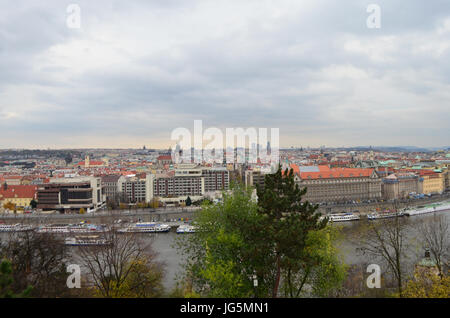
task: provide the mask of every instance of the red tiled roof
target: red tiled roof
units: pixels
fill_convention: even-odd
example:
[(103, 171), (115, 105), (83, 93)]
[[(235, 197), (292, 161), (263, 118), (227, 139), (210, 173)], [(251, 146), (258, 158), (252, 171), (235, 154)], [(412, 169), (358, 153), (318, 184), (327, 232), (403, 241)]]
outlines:
[[(102, 161), (90, 161), (89, 164), (89, 166), (98, 166), (106, 164)], [(77, 163), (76, 166), (85, 166), (85, 161), (81, 161)]]
[(161, 155), (157, 157), (157, 160), (172, 160), (172, 156), (170, 155)]
[(331, 168), (327, 166), (323, 165), (317, 166), (319, 171), (315, 172), (300, 172), (298, 165), (291, 164), (291, 168), (293, 168), (295, 173), (300, 176), (301, 179), (316, 179), (339, 178), (364, 177), (370, 177), (375, 169), (348, 168)]
[(0, 189), (0, 193), (1, 197), (0, 199), (16, 198), (35, 198), (37, 190), (38, 187), (34, 185), (8, 185), (6, 190), (5, 191), (3, 184)]
[(22, 179), (22, 176), (12, 175), (7, 175), (9, 176), (4, 176), (4, 179)]

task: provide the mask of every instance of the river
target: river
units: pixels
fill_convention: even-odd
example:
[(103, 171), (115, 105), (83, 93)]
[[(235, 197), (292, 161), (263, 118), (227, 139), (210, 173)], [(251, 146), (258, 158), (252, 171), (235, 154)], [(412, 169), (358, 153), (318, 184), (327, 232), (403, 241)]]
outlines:
[[(176, 286), (176, 278), (182, 271), (182, 258), (175, 246), (175, 242), (178, 235), (172, 231), (168, 233), (150, 234), (137, 234), (149, 242), (152, 242), (153, 250), (158, 254), (157, 259), (164, 263), (165, 276), (164, 279), (164, 286), (168, 292)], [(368, 221), (364, 219), (359, 221), (341, 222), (332, 225), (342, 228), (342, 238), (339, 245), (339, 249), (343, 258), (344, 262), (350, 265), (355, 264), (367, 263), (368, 259), (357, 252), (358, 243), (365, 225)], [(450, 223), (450, 211), (440, 212), (408, 217), (404, 216), (409, 229), (407, 241), (411, 248), (408, 251), (409, 261), (412, 265), (419, 258), (423, 256), (423, 249), (417, 246), (417, 242), (413, 240), (418, 237), (418, 232), (417, 227), (424, 222), (433, 220), (434, 216), (438, 214), (444, 215), (445, 222)], [(9, 233), (0, 233), (0, 239), (6, 238)], [(378, 220), (370, 222), (383, 222)], [(181, 234), (184, 235), (194, 235), (192, 234)]]
[[(170, 290), (175, 286), (175, 282), (176, 274), (182, 272), (181, 264), (182, 262), (177, 250), (173, 247), (177, 234), (172, 232), (155, 235), (153, 246), (154, 250), (158, 252), (158, 256), (159, 260), (165, 262), (165, 267), (166, 273), (164, 283), (165, 287)], [(341, 227), (343, 236), (339, 246), (340, 251), (345, 263), (349, 265), (364, 263), (368, 261), (367, 257), (363, 256), (357, 250), (359, 239), (361, 237), (364, 226), (369, 221), (361, 220), (362, 221), (340, 222), (332, 225)], [(410, 265), (416, 262), (419, 258), (423, 257), (423, 250), (414, 239), (418, 237), (418, 232), (417, 227), (424, 222), (431, 221), (437, 213), (418, 215), (409, 217), (403, 216), (409, 229), (406, 241), (408, 245), (408, 260)], [(450, 211), (440, 212), (445, 218), (447, 225), (450, 221)], [(370, 221), (373, 222), (381, 222), (379, 221)]]

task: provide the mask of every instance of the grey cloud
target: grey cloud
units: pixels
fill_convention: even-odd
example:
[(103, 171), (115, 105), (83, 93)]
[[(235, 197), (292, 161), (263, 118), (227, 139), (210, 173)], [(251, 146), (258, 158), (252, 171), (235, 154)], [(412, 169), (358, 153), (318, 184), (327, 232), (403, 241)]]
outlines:
[[(21, 136), (42, 136), (42, 145), (53, 144), (52, 134), (58, 133), (68, 137), (93, 135), (111, 145), (115, 136), (129, 137), (131, 145), (138, 136), (157, 136), (168, 139), (171, 130), (180, 126), (191, 128), (194, 119), (204, 119), (204, 126), (231, 127), (280, 127), (282, 138), (304, 141), (320, 139), (322, 144), (338, 143), (371, 144), (391, 144), (389, 136), (395, 135), (395, 144), (411, 143), (411, 135), (421, 136), (417, 140), (418, 145), (446, 143), (450, 134), (445, 122), (449, 120), (449, 97), (444, 91), (449, 85), (449, 48), (443, 48), (441, 56), (432, 56), (437, 48), (425, 46), (450, 44), (450, 34), (436, 35), (436, 27), (450, 16), (450, 9), (446, 0), (427, 3), (420, 1), (378, 1), (382, 9), (382, 29), (372, 31), (366, 27), (366, 6), (373, 1), (333, 1), (318, 0), (312, 6), (298, 7), (281, 18), (257, 14), (262, 6), (282, 7), (295, 2), (285, 1), (246, 2), (256, 13), (238, 18), (244, 22), (239, 27), (232, 24), (233, 16), (222, 17), (220, 11), (202, 9), (211, 1), (137, 1), (130, 4), (119, 1), (79, 1), (82, 11), (82, 30), (76, 32), (65, 27), (65, 4), (56, 1), (28, 6), (28, 2), (2, 4), (2, 12), (8, 11), (7, 19), (0, 20), (0, 110), (5, 114), (26, 106), (19, 95), (12, 101), (1, 99), (12, 86), (29, 90), (29, 84), (34, 85), (32, 102), (43, 106), (33, 108), (20, 116), (3, 124), (12, 132), (21, 132)], [(67, 45), (79, 40), (107, 48), (105, 59), (114, 53), (124, 59), (103, 65), (101, 55), (94, 65), (78, 72), (72, 66), (79, 62), (75, 56), (64, 66), (53, 64), (47, 50), (55, 45)], [(217, 16), (219, 32), (201, 30), (199, 36), (189, 31), (195, 22), (188, 15), (195, 14)], [(136, 27), (143, 32), (146, 28), (174, 42), (159, 50), (152, 47), (153, 38), (133, 33)], [(145, 19), (146, 13), (165, 17), (177, 25), (159, 25)], [(123, 42), (116, 42), (122, 37), (133, 40), (138, 50), (130, 52)], [(427, 104), (434, 104), (433, 110), (441, 114), (425, 117)], [(383, 46), (382, 37), (393, 37), (392, 49)], [(240, 1), (217, 2), (240, 10)], [(383, 59), (372, 58), (371, 43), (381, 43), (374, 48)], [(404, 117), (384, 118), (381, 109), (388, 115), (404, 112)], [(344, 46), (353, 40), (360, 48), (353, 51)], [(428, 131), (416, 124), (422, 122), (427, 128), (433, 120), (437, 124)], [(11, 144), (11, 140), (0, 140), (0, 147)], [(16, 143), (26, 143), (28, 138), (18, 137)], [(51, 64), (40, 64), (45, 56)], [(190, 38), (180, 38), (180, 34), (188, 34)], [(95, 53), (96, 47), (88, 48)]]

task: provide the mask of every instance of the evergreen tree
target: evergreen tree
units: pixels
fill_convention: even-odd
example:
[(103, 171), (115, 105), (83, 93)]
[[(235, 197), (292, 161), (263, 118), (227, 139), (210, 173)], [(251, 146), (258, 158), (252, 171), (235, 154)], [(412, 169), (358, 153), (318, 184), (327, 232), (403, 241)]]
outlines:
[(30, 206), (34, 209), (36, 209), (37, 205), (37, 200), (36, 202), (33, 198), (30, 202)]
[(318, 207), (307, 202), (301, 202), (302, 197), (306, 194), (307, 188), (300, 189), (294, 180), (294, 173), (293, 169), (287, 169), (283, 172), (280, 165), (276, 173), (266, 175), (263, 189), (257, 185), (258, 204), (260, 213), (266, 216), (266, 222), (265, 227), (267, 231), (267, 239), (272, 243), (271, 250), (274, 259), (275, 273), (272, 289), (272, 297), (278, 296), (282, 272), (285, 271), (287, 278), (287, 284), (292, 284), (292, 275), (299, 272), (305, 264), (307, 256), (305, 252), (306, 241), (309, 232), (325, 229), (327, 223), (327, 219), (319, 220), (320, 215), (317, 211)]
[[(183, 279), (188, 285), (186, 294), (211, 297), (277, 297), (281, 294), (285, 297), (302, 297), (306, 286), (310, 296), (326, 296), (334, 289), (340, 287), (345, 277), (345, 267), (339, 259), (334, 244), (338, 230), (327, 225), (327, 219), (319, 220), (320, 215), (317, 211), (317, 207), (300, 200), (307, 190), (302, 190), (295, 184), (293, 170), (282, 173), (281, 168), (274, 175), (266, 175), (264, 189), (258, 188), (258, 203), (253, 198), (251, 189), (245, 189), (238, 185), (233, 187), (231, 193), (224, 192), (223, 201), (216, 204), (204, 204), (202, 210), (195, 214), (196, 234), (180, 237), (178, 244), (179, 249), (188, 256), (185, 263), (186, 275)], [(254, 279), (259, 283), (254, 287)]]
[(12, 289), (12, 286), (14, 281), (12, 271), (12, 265), (10, 261), (4, 259), (0, 264), (0, 298), (10, 298), (23, 297), (27, 297), (31, 291), (31, 285), (26, 290), (19, 294), (15, 294)]

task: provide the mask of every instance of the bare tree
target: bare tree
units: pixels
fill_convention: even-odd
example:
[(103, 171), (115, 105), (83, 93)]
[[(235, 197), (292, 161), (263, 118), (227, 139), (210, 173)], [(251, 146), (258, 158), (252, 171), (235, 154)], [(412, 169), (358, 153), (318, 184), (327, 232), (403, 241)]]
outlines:
[(446, 221), (444, 215), (438, 215), (434, 214), (432, 219), (431, 219), (419, 224), (418, 229), (421, 238), (426, 246), (425, 247), (429, 249), (432, 258), (438, 267), (439, 273), (441, 277), (445, 274), (445, 266), (449, 258), (450, 242), (449, 238), (450, 234), (449, 229), (449, 225)]
[(368, 230), (364, 238), (361, 240), (359, 250), (364, 254), (377, 259), (380, 259), (386, 262), (390, 271), (393, 275), (396, 282), (398, 292), (401, 297), (402, 293), (402, 289), (406, 270), (407, 247), (405, 243), (408, 228), (404, 219), (402, 218), (396, 217), (391, 219), (385, 219), (379, 220), (368, 225)]
[[(150, 244), (146, 243), (139, 239), (137, 235), (132, 233), (120, 234), (114, 231), (105, 234), (105, 240), (110, 244), (88, 247), (84, 246), (78, 248), (78, 252), (80, 259), (80, 264), (86, 268), (93, 284), (103, 297), (123, 297), (123, 288), (134, 288), (128, 284), (143, 271), (147, 270), (147, 274), (159, 277), (159, 280), (151, 281), (155, 284), (159, 284), (162, 278), (162, 272), (161, 265), (156, 260), (156, 255), (153, 251)], [(150, 288), (155, 286), (146, 286)]]
[(11, 233), (10, 237), (2, 245), (0, 254), (11, 261), (13, 270), (13, 276), (14, 282), (12, 286), (15, 291), (23, 290), (31, 285), (32, 289), (30, 296), (35, 297), (68, 297), (72, 296), (71, 291), (66, 285), (67, 274), (66, 269), (66, 265), (70, 258), (66, 247), (63, 242), (59, 237), (47, 233), (24, 232), (20, 233)]

